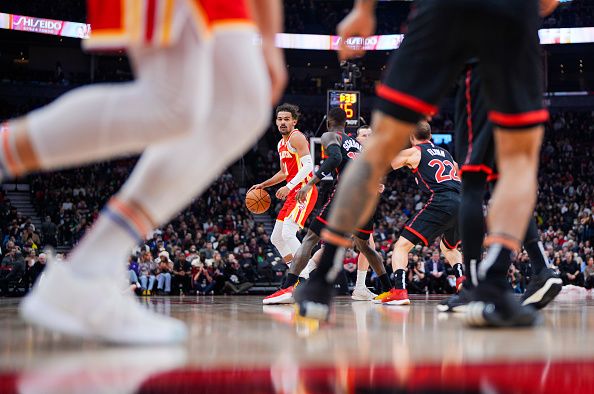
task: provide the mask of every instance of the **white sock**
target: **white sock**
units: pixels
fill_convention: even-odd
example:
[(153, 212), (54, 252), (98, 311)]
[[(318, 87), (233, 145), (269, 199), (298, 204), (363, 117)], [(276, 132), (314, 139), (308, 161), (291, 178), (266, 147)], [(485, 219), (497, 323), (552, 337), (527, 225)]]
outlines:
[(355, 287), (362, 287), (366, 288), (365, 279), (366, 281), (367, 271), (363, 271), (359, 270), (357, 272), (357, 277)]
[(308, 263), (299, 276), (305, 278), (305, 279), (309, 279), (309, 276), (312, 271), (316, 269), (317, 266), (314, 260), (312, 259), (311, 258), (308, 262)]
[(124, 279), (126, 270), (126, 262), (131, 251), (138, 241), (137, 237), (132, 235), (125, 227), (110, 218), (107, 213), (103, 213), (94, 225), (88, 232), (83, 239), (68, 258), (69, 263), (74, 271), (82, 276), (90, 277), (95, 276), (107, 276), (120, 279)]

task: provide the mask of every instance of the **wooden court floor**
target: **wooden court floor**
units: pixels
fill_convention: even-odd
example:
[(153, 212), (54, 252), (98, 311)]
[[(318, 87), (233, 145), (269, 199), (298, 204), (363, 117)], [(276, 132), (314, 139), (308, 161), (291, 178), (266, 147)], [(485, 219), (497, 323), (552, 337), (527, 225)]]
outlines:
[(415, 297), (410, 307), (382, 306), (341, 297), (336, 300), (332, 322), (319, 328), (296, 323), (292, 306), (262, 306), (260, 296), (220, 297), (152, 297), (141, 300), (148, 307), (184, 320), (191, 328), (190, 342), (179, 347), (120, 348), (66, 337), (25, 325), (17, 316), (18, 299), (0, 299), (0, 393), (136, 393), (215, 393), (222, 392), (327, 393), (388, 392), (583, 393), (594, 392), (594, 300), (590, 294), (581, 298), (556, 301), (544, 310), (545, 325), (530, 329), (468, 329), (458, 315), (439, 313), (435, 307), (440, 298), (424, 296)]

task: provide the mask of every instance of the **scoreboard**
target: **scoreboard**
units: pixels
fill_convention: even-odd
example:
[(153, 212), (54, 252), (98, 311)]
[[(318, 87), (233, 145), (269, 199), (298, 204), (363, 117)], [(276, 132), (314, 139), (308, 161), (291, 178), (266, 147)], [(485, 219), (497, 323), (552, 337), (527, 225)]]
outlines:
[(360, 127), (360, 91), (328, 90), (327, 97), (327, 113), (333, 108), (340, 107), (345, 111), (347, 119), (347, 127)]

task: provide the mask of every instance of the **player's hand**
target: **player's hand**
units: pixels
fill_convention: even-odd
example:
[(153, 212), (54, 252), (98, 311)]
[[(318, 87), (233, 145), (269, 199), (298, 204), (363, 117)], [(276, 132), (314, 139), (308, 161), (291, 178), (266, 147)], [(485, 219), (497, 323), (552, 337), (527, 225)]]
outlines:
[(366, 7), (355, 6), (351, 12), (341, 21), (337, 27), (337, 33), (341, 38), (339, 50), (339, 60), (341, 61), (362, 56), (366, 51), (362, 48), (351, 48), (346, 45), (346, 40), (351, 37), (368, 37), (374, 33), (376, 25), (376, 20), (374, 12), (372, 8)]
[(270, 38), (271, 39), (263, 39), (262, 46), (263, 53), (271, 83), (271, 94), (272, 104), (276, 104), (280, 99), (284, 92), (288, 79), (283, 50), (275, 46), (274, 39)]
[(285, 186), (283, 186), (276, 192), (276, 196), (277, 198), (282, 200), (286, 199), (290, 192), (289, 188)]
[(258, 184), (256, 184), (251, 187), (249, 187), (251, 188), (247, 191), (250, 192), (253, 190), (260, 189), (264, 189), (264, 187), (262, 183)]
[(384, 192), (385, 190), (385, 186), (384, 184), (380, 184), (378, 188), (378, 193), (380, 194)]
[(312, 186), (310, 184), (306, 184), (297, 192), (296, 196), (296, 200), (300, 203), (305, 203), (308, 194), (311, 189)]

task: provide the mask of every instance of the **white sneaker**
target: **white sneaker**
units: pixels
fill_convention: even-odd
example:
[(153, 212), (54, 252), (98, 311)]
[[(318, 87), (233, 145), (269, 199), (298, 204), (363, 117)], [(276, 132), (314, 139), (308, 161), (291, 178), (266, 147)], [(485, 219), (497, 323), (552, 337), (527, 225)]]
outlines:
[(184, 323), (175, 319), (152, 312), (138, 304), (131, 293), (122, 293), (118, 278), (101, 277), (96, 279), (76, 275), (65, 263), (49, 261), (44, 274), (44, 280), (40, 285), (36, 285), (20, 304), (19, 313), (25, 321), (54, 331), (83, 338), (104, 341), (117, 344), (144, 345), (172, 344), (185, 341), (188, 336), (188, 331)]
[(357, 286), (353, 291), (351, 298), (354, 300), (361, 301), (372, 301), (377, 295), (372, 292), (366, 287), (361, 286)]

